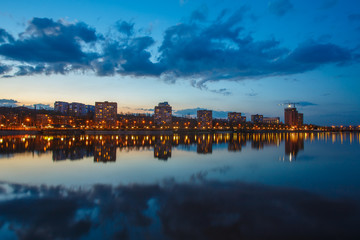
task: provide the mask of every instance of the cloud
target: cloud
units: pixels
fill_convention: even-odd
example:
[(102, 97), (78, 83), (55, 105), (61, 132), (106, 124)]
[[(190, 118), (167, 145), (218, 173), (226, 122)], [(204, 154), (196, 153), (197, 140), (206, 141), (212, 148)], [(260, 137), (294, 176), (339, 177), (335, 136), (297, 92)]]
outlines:
[(293, 9), (293, 7), (292, 3), (288, 0), (275, 0), (270, 2), (268, 7), (269, 11), (279, 17), (283, 16), (292, 9)]
[(138, 110), (148, 112), (152, 112), (153, 114), (154, 110), (153, 108), (146, 109), (148, 108), (137, 108), (134, 110)]
[(42, 109), (47, 110), (53, 110), (53, 107), (48, 104), (43, 104), (40, 103), (36, 104), (30, 106), (26, 106), (30, 108), (35, 108), (35, 105), (38, 110)]
[(123, 34), (124, 34), (129, 37), (130, 36), (134, 34), (134, 23), (130, 23), (126, 21), (119, 21), (116, 23), (116, 27), (119, 32)]
[[(89, 52), (85, 51), (82, 45), (86, 45), (89, 49), (91, 43), (95, 43), (99, 38), (94, 30), (84, 23), (80, 22), (75, 24), (66, 23), (61, 20), (56, 22), (51, 19), (45, 18), (33, 18), (29, 23), (25, 32), (21, 33), (19, 39), (0, 45), (0, 55), (8, 59), (23, 62), (29, 63), (34, 65), (33, 69), (26, 67), (20, 67), (18, 74), (34, 74), (34, 69), (43, 68), (43, 64), (47, 64), (45, 72), (50, 73), (65, 73), (72, 69), (83, 68), (89, 67), (89, 61), (97, 55), (95, 52)], [(43, 71), (37, 72), (42, 73)]]
[(297, 103), (297, 105), (305, 107), (308, 106), (317, 106), (318, 104), (306, 101), (301, 101)]
[[(232, 93), (227, 89), (212, 89), (207, 86), (208, 83), (222, 80), (229, 81), (240, 81), (246, 79), (255, 79), (272, 76), (285, 76), (313, 70), (326, 64), (336, 64), (340, 65), (352, 62), (355, 58), (354, 51), (334, 44), (321, 41), (309, 40), (301, 43), (294, 49), (282, 47), (281, 42), (273, 38), (262, 40), (256, 40), (244, 28), (243, 19), (248, 15), (248, 8), (243, 7), (235, 11), (224, 10), (213, 20), (208, 19), (206, 7), (202, 7), (193, 12), (188, 20), (167, 28), (157, 51), (149, 51), (154, 48), (156, 41), (150, 36), (135, 30), (135, 24), (127, 21), (118, 21), (115, 25), (116, 31), (106, 36), (97, 33), (95, 29), (82, 22), (70, 23), (61, 20), (55, 21), (48, 18), (34, 18), (29, 21), (25, 31), (21, 33), (17, 39), (7, 37), (5, 30), (1, 33), (5, 42), (0, 43), (0, 55), (6, 60), (11, 60), (16, 63), (12, 66), (0, 65), (0, 74), (7, 74), (13, 70), (13, 76), (21, 76), (39, 74), (66, 74), (72, 72), (93, 72), (98, 76), (114, 76), (118, 75), (127, 76), (156, 77), (173, 84), (179, 79), (188, 79), (193, 86), (205, 90), (226, 95)], [(270, 4), (271, 8), (285, 9), (289, 10), (292, 6), (289, 1), (275, 1)]]
[(225, 96), (227, 96), (233, 94), (226, 88), (220, 88), (222, 89), (212, 90), (208, 90), (211, 92), (224, 95)]
[(317, 106), (318, 104), (312, 102), (306, 101), (294, 101), (286, 100), (282, 102), (286, 105), (289, 103), (295, 103), (296, 106), (300, 106), (304, 107), (311, 106)]
[(10, 72), (12, 69), (12, 67), (6, 65), (0, 64), (0, 74), (4, 74)]
[(13, 42), (14, 40), (13, 36), (8, 33), (5, 29), (0, 28), (0, 43), (9, 42)]
[[(179, 116), (189, 115), (193, 117), (196, 117), (197, 115), (197, 111), (200, 110), (207, 110), (204, 108), (193, 108), (189, 109), (185, 109), (177, 110), (173, 110), (173, 114)], [(228, 116), (228, 111), (220, 111), (212, 110), (213, 114), (213, 118), (227, 118)]]
[(17, 100), (11, 99), (0, 99), (0, 107), (14, 107), (18, 106), (18, 102), (19, 103)]
[(117, 74), (123, 75), (144, 76), (160, 76), (163, 70), (160, 64), (154, 63), (150, 61), (151, 54), (146, 50), (155, 43), (154, 39), (149, 36), (139, 36), (141, 37), (132, 36), (126, 40), (126, 42), (113, 41), (105, 44), (102, 57), (94, 61), (93, 65), (98, 76), (109, 76)]
[[(193, 182), (180, 184), (173, 181), (165, 181), (160, 184), (123, 186), (97, 185), (84, 189), (68, 189), (64, 187), (32, 186), (18, 184), (0, 183), (5, 186), (1, 194), (6, 200), (0, 201), (0, 221), (10, 226), (7, 230), (20, 239), (78, 239), (83, 238), (96, 239), (106, 233), (106, 238), (113, 239), (119, 237), (127, 239), (278, 239), (295, 239), (300, 236), (307, 239), (331, 239), (335, 238), (356, 239), (360, 232), (356, 221), (359, 217), (358, 204), (355, 200), (338, 198), (334, 199), (299, 190), (282, 188), (238, 182), (229, 182), (207, 181), (203, 179), (194, 178)], [(204, 173), (196, 174), (201, 177)]]
[(352, 21), (360, 21), (360, 14), (349, 14), (348, 17), (349, 20)]
[[(21, 105), (17, 100), (11, 99), (0, 99), (0, 107), (17, 107)], [(51, 110), (54, 108), (47, 104), (43, 104), (39, 103), (37, 104), (31, 105), (22, 105), (22, 106), (33, 109), (35, 105), (36, 105), (37, 109), (42, 109)]]
[(45, 67), (42, 65), (39, 65), (35, 66), (18, 66), (18, 70), (15, 74), (15, 76), (24, 76), (29, 75), (40, 74), (44, 72), (45, 71)]

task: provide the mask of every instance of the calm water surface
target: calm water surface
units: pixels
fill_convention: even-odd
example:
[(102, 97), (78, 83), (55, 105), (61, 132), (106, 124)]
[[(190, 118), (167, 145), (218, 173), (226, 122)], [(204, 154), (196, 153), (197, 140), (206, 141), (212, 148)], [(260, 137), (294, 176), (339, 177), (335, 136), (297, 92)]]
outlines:
[(211, 239), (320, 239), (359, 239), (360, 165), (360, 133), (275, 133), (249, 134), (218, 133), (190, 135), (117, 135), (37, 136), (0, 136), (0, 239)]

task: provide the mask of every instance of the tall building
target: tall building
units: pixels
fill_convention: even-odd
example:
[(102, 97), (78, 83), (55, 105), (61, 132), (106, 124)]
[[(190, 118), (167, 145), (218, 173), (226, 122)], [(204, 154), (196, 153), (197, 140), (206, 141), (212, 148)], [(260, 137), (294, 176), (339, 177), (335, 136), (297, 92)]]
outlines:
[(263, 121), (263, 115), (255, 114), (257, 115), (251, 115), (251, 121), (254, 123), (262, 123)]
[(197, 115), (198, 127), (201, 128), (212, 128), (212, 110), (199, 110), (197, 111)]
[(291, 107), (291, 105), (287, 108), (285, 108), (284, 113), (285, 124), (288, 125), (295, 126), (299, 126), (303, 124), (303, 114), (298, 112), (295, 107)]
[(55, 100), (54, 107), (54, 111), (56, 112), (60, 112), (62, 114), (68, 114), (69, 108), (69, 104), (68, 102), (56, 101)]
[(163, 103), (159, 103), (158, 106), (155, 106), (154, 113), (154, 120), (155, 124), (160, 125), (172, 124), (172, 107), (167, 103), (169, 102), (161, 102)]
[(81, 116), (86, 115), (86, 109), (85, 104), (81, 103), (74, 102), (70, 103), (68, 109), (69, 109), (68, 112), (70, 115), (77, 116)]
[(116, 126), (117, 114), (117, 103), (115, 102), (110, 102), (106, 101), (104, 102), (96, 102), (95, 105), (95, 120), (97, 124), (107, 128)]
[(241, 112), (229, 112), (228, 115), (228, 119), (229, 123), (241, 123), (246, 122), (246, 116), (241, 116)]
[(279, 124), (280, 122), (280, 117), (263, 117), (263, 123), (272, 124)]

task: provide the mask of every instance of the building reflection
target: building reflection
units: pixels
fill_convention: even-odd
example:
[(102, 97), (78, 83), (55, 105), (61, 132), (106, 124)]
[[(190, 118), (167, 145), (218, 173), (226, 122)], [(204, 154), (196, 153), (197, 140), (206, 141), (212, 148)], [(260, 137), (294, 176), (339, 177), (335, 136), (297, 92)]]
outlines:
[(232, 151), (236, 152), (237, 151), (241, 151), (243, 146), (246, 146), (246, 135), (241, 134), (241, 135), (235, 133), (230, 135), (230, 141), (228, 143), (228, 151)]
[(202, 154), (210, 154), (212, 153), (212, 149), (213, 139), (211, 136), (211, 134), (203, 134), (197, 137), (197, 153)]
[(110, 162), (115, 162), (116, 160), (116, 150), (117, 146), (116, 145), (116, 141), (112, 140), (110, 135), (104, 135), (106, 136), (101, 136), (101, 137), (94, 140), (94, 162), (105, 162), (103, 163)]
[(289, 156), (289, 161), (296, 160), (296, 158), (297, 156), (299, 151), (304, 150), (304, 135), (299, 133), (289, 133), (285, 135), (285, 155)]
[(83, 136), (63, 136), (61, 137), (48, 137), (48, 142), (52, 148), (53, 157), (53, 161), (72, 160), (78, 160), (82, 159), (86, 157), (93, 157), (94, 153), (92, 146), (87, 142)]
[(196, 134), (151, 135), (53, 135), (49, 136), (39, 135), (7, 136), (0, 136), (0, 157), (9, 157), (15, 154), (28, 152), (39, 155), (44, 154), (52, 154), (53, 161), (76, 160), (92, 157), (95, 162), (112, 162), (116, 161), (117, 151), (135, 151), (148, 150), (153, 151), (154, 157), (160, 160), (166, 160), (172, 157), (174, 148), (176, 149), (195, 152), (199, 154), (211, 154), (213, 151), (213, 147), (222, 148), (227, 148), (228, 151), (239, 152), (248, 145), (253, 149), (261, 150), (268, 146), (278, 147), (284, 142), (285, 155), (291, 159), (296, 159), (300, 151), (304, 150), (304, 141), (330, 141), (334, 143), (350, 143), (359, 142), (360, 134), (330, 133), (298, 133), (292, 132), (290, 133), (218, 133)]
[(171, 154), (172, 144), (170, 138), (170, 136), (166, 135), (168, 136), (162, 136), (158, 137), (155, 141), (154, 148), (154, 157), (159, 159), (160, 160), (165, 160), (165, 161), (169, 158), (171, 158)]

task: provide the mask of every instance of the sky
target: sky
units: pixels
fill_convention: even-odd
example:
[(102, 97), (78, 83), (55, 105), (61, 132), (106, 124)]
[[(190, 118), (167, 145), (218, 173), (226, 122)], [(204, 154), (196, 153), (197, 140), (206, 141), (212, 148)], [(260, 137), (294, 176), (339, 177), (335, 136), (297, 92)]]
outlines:
[(242, 112), (249, 119), (252, 114), (283, 118), (284, 103), (294, 102), (299, 111), (304, 113), (304, 122), (322, 125), (360, 125), (360, 62), (360, 2), (356, 0), (243, 0), (239, 1), (197, 0), (135, 0), (131, 1), (107, 0), (48, 1), (44, 0), (2, 0), (0, 12), (0, 106), (41, 104), (53, 106), (55, 101), (79, 102), (92, 105), (97, 101), (117, 101), (119, 113), (150, 113), (159, 102), (168, 101), (176, 115), (193, 114), (198, 108), (214, 110), (214, 117), (225, 117), (228, 111)]

